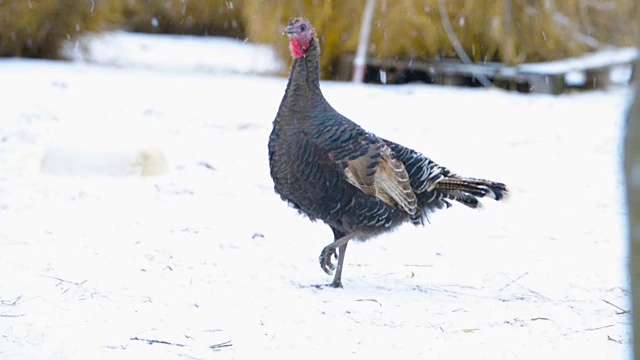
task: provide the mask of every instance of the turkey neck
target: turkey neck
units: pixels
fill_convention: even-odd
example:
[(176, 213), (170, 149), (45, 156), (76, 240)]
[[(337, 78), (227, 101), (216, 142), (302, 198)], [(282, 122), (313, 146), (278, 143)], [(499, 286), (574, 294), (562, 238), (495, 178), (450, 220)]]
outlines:
[(320, 52), (318, 39), (313, 38), (305, 54), (305, 56), (295, 59), (291, 67), (286, 91), (282, 103), (281, 110), (284, 106), (287, 110), (292, 110), (309, 111), (313, 104), (324, 103), (325, 100), (321, 92), (319, 84), (320, 72)]
[(287, 88), (291, 92), (303, 91), (320, 92), (319, 84), (320, 52), (318, 40), (313, 38), (304, 56), (299, 58), (295, 59), (290, 70), (289, 81)]

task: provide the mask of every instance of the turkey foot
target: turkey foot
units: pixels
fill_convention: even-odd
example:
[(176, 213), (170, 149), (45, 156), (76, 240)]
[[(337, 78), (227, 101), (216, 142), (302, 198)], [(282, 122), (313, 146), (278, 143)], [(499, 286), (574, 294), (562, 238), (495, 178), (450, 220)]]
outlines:
[(338, 255), (335, 247), (331, 247), (331, 245), (327, 245), (322, 251), (319, 258), (320, 265), (324, 272), (331, 275), (336, 268), (332, 261), (332, 257), (337, 259)]
[[(348, 241), (351, 239), (351, 236), (345, 236), (324, 247), (319, 258), (321, 267), (327, 274), (331, 274), (331, 271), (335, 270), (335, 274), (332, 283), (325, 285), (336, 288), (342, 288), (341, 275)], [(332, 263), (332, 257), (337, 257), (337, 266)]]

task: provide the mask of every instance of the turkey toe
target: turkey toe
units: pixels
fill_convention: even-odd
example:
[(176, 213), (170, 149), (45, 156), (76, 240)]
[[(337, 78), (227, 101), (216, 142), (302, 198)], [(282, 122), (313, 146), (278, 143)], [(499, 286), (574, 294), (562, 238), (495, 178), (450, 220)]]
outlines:
[(337, 253), (335, 248), (334, 248), (329, 245), (324, 248), (321, 253), (319, 257), (319, 261), (322, 269), (330, 276), (336, 268), (332, 261), (332, 257), (337, 257)]

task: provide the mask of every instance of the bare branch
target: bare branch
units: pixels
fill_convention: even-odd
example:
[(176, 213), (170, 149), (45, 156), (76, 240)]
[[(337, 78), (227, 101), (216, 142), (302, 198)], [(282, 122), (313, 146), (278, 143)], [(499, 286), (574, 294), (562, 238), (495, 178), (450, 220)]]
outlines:
[(522, 278), (527, 275), (528, 275), (528, 272), (526, 272), (522, 274), (508, 283), (498, 290), (499, 291), (501, 291), (508, 287)]
[(21, 317), (26, 315), (24, 314), (0, 314), (0, 317), (9, 317), (7, 318), (14, 317)]
[(581, 330), (576, 331), (574, 331), (578, 333), (581, 332), (594, 331), (603, 329), (612, 327), (615, 325), (613, 324), (609, 325), (607, 325), (599, 327), (591, 328), (589, 328)]
[(231, 347), (232, 345), (231, 341), (229, 340), (221, 343), (210, 345), (209, 348), (215, 350), (227, 347)]
[(22, 295), (20, 295), (12, 299), (6, 300), (0, 300), (0, 304), (4, 305), (8, 305), (11, 306), (15, 305), (22, 299)]
[[(455, 33), (450, 21), (447, 11), (446, 7), (445, 0), (438, 0), (439, 10), (441, 18), (445, 31), (451, 42), (458, 56), (464, 64), (469, 65), (473, 65), (473, 62), (467, 54), (461, 44)], [(480, 83), (485, 87), (492, 87), (493, 85), (489, 79), (482, 74), (473, 72), (472, 68), (467, 69), (473, 73)]]
[(52, 276), (48, 275), (42, 275), (44, 276), (52, 279), (57, 280), (61, 283), (68, 283), (73, 285), (80, 286), (86, 283), (87, 281), (88, 280), (84, 280), (80, 282), (76, 282), (67, 280)]
[(184, 344), (174, 343), (162, 340), (148, 339), (141, 338), (135, 337), (133, 337), (129, 339), (135, 341), (142, 341), (146, 342), (150, 345), (157, 344), (161, 344), (174, 346), (183, 347), (188, 346)]
[(627, 314), (631, 312), (630, 310), (626, 310), (614, 304), (607, 300), (603, 299), (600, 299), (604, 302), (610, 305), (619, 310), (621, 311), (615, 313), (618, 315), (625, 314)]

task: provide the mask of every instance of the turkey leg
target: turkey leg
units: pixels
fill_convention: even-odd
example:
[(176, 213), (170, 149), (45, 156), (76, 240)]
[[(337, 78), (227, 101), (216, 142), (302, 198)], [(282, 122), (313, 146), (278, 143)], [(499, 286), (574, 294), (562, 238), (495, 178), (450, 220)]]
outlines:
[[(344, 236), (323, 248), (319, 259), (321, 267), (328, 275), (335, 269), (335, 273), (333, 281), (329, 286), (336, 288), (342, 288), (341, 275), (348, 241), (351, 240), (352, 236)], [(336, 268), (330, 259), (336, 255), (336, 249), (338, 249), (337, 253), (338, 263)]]
[(336, 270), (334, 277), (334, 279), (331, 284), (332, 287), (337, 288), (341, 288), (343, 287), (341, 281), (341, 276), (346, 250), (348, 243), (349, 242), (345, 242), (343, 245), (339, 246), (338, 251), (339, 252), (338, 257), (338, 262)]

